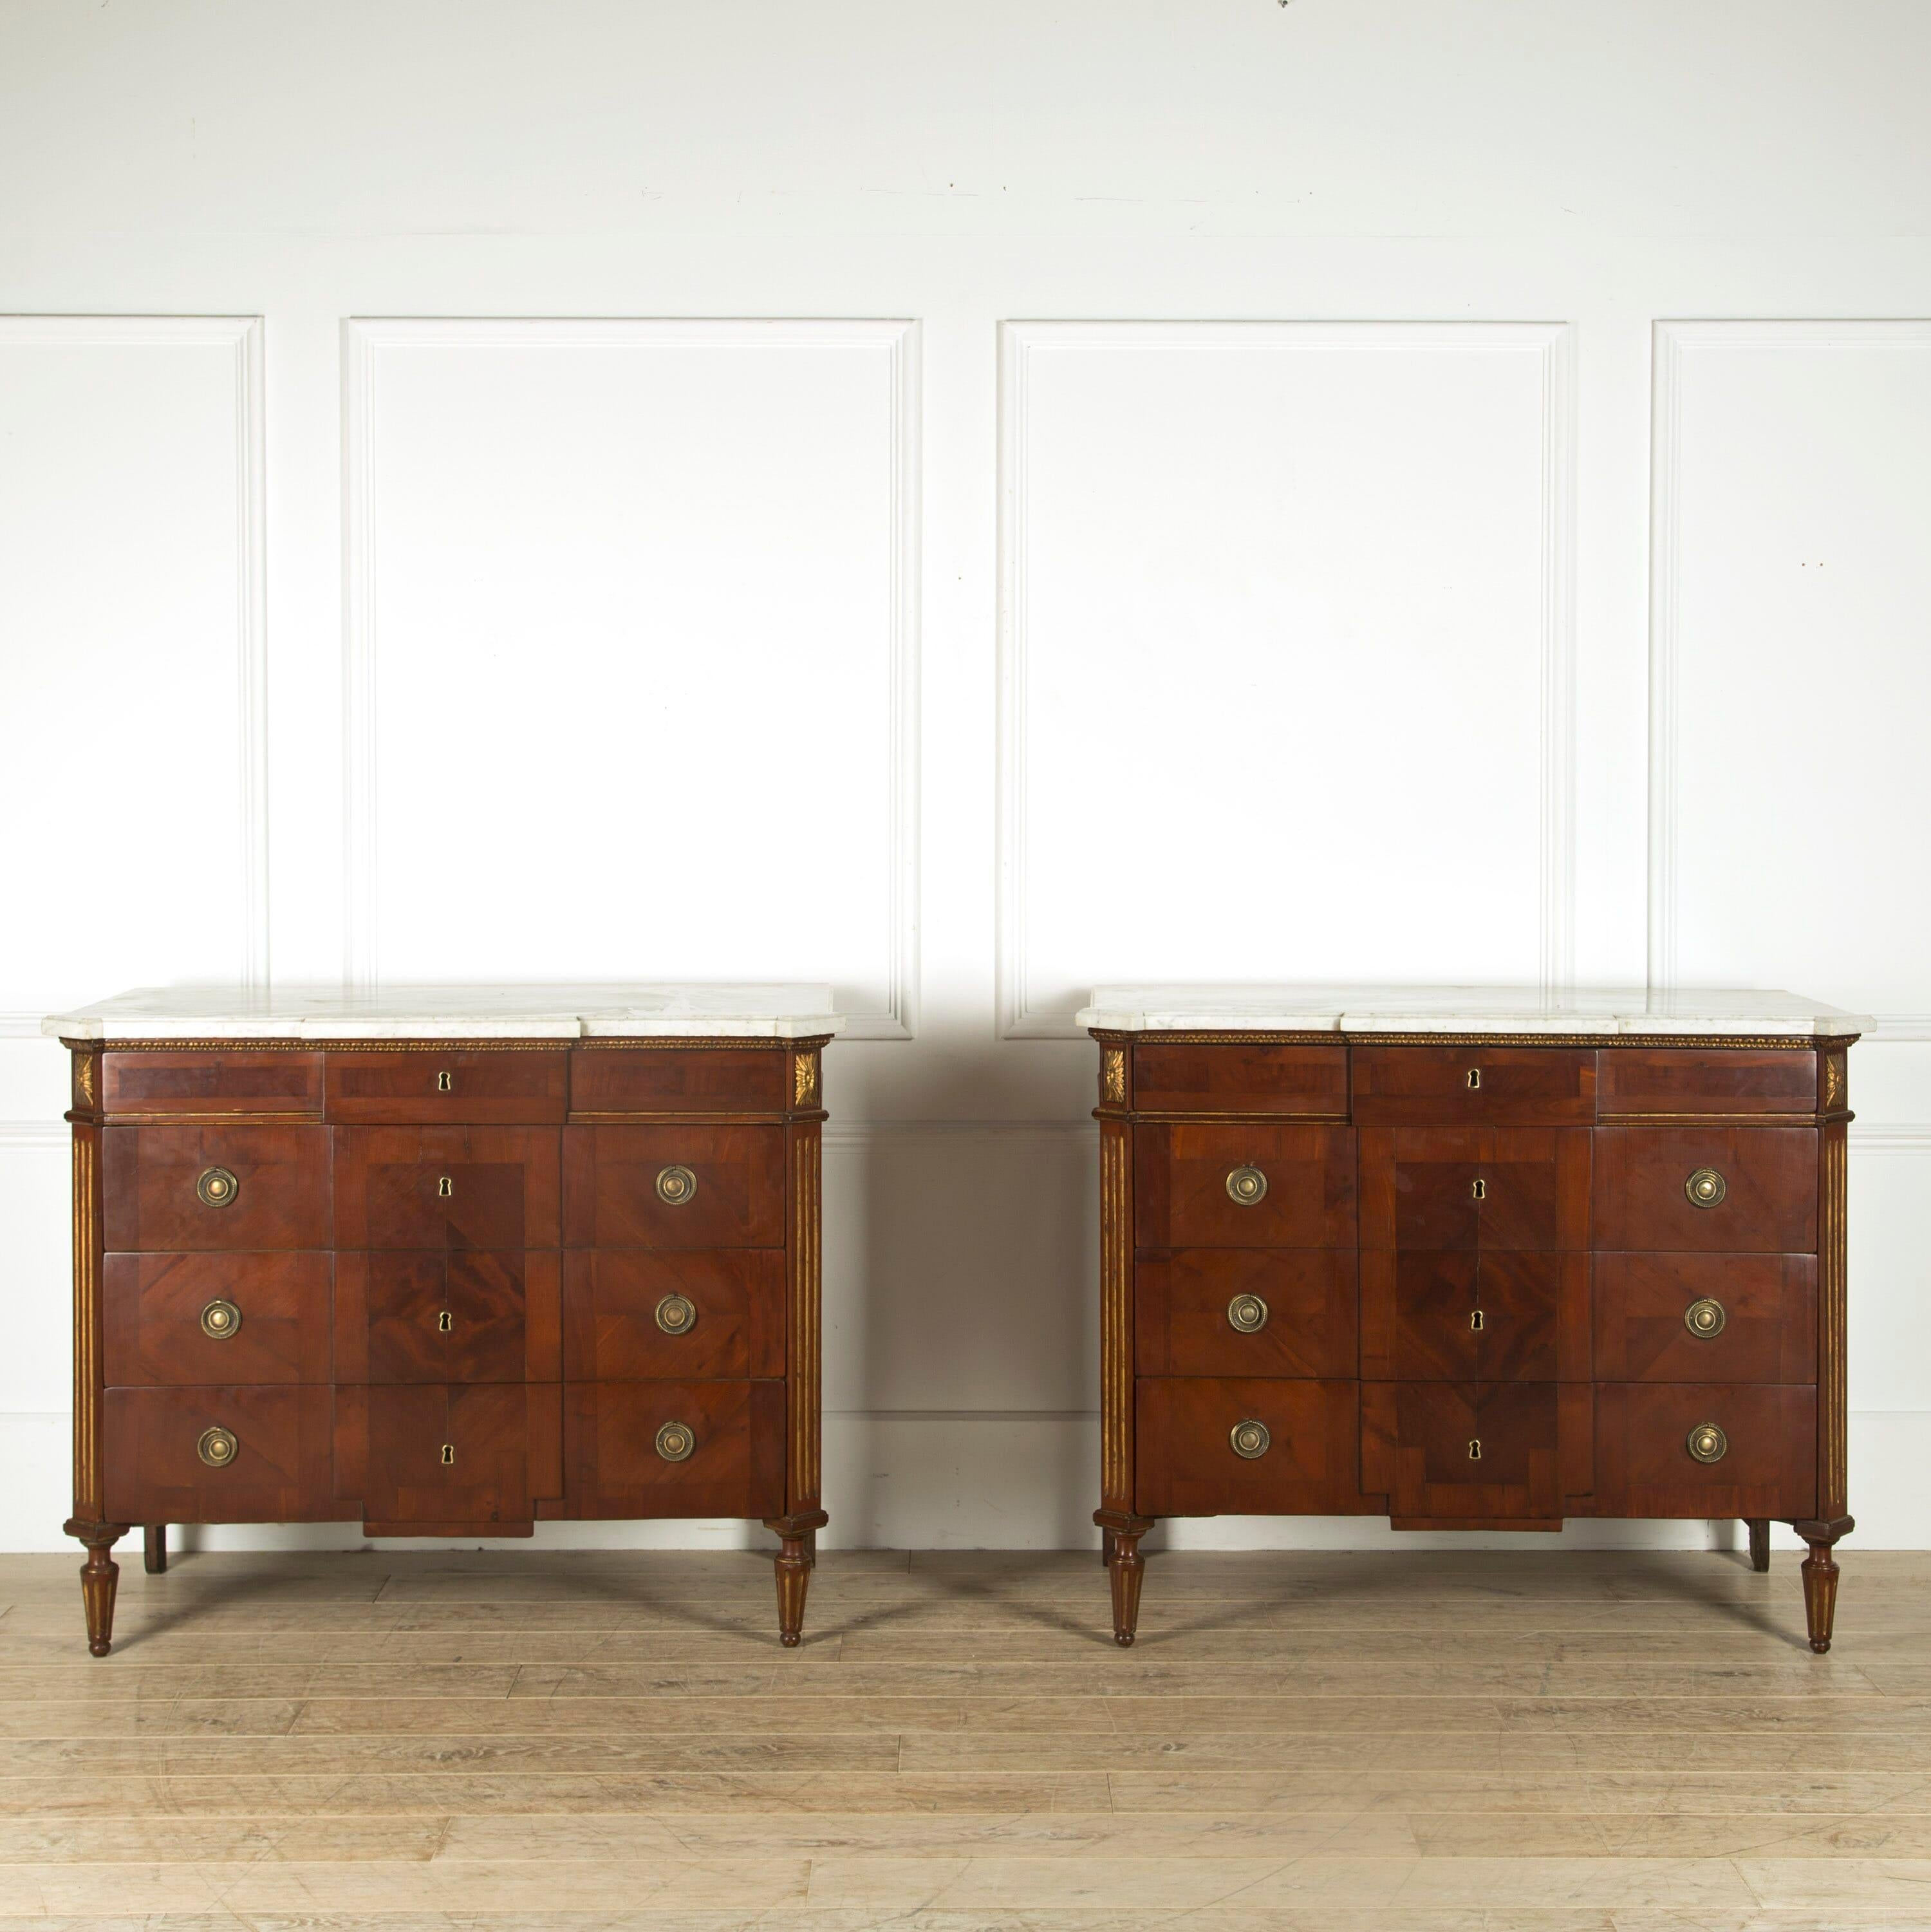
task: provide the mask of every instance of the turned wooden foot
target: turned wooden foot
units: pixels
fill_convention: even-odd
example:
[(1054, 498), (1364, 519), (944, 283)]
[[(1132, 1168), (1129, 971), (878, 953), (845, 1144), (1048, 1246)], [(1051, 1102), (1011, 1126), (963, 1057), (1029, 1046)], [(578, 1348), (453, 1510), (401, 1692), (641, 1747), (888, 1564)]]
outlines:
[(1770, 1564), (1769, 1521), (1766, 1519), (1747, 1519), (1746, 1524), (1749, 1537), (1749, 1549), (1753, 1569), (1759, 1573), (1768, 1571)]
[(781, 1541), (775, 1564), (781, 1643), (787, 1648), (797, 1647), (802, 1642), (802, 1624), (810, 1575), (816, 1561), (816, 1532), (828, 1520), (822, 1511), (807, 1515), (768, 1520), (765, 1526), (779, 1536)]
[(65, 1532), (82, 1540), (88, 1554), (79, 1573), (90, 1653), (97, 1658), (107, 1655), (111, 1648), (115, 1603), (119, 1570), (110, 1553), (114, 1544), (126, 1532), (127, 1526), (79, 1522), (71, 1520), (64, 1526)]
[(1829, 1521), (1798, 1521), (1792, 1526), (1807, 1543), (1810, 1553), (1801, 1567), (1810, 1642), (1813, 1652), (1823, 1654), (1831, 1648), (1840, 1571), (1833, 1553), (1835, 1543), (1854, 1528), (1854, 1520), (1846, 1517)]
[(168, 1567), (167, 1525), (148, 1525), (144, 1528), (144, 1569), (148, 1574), (164, 1574)]
[(1113, 1559), (1114, 1544), (1114, 1532), (1103, 1528), (1101, 1558), (1102, 1568), (1109, 1570)]
[(1144, 1564), (1138, 1547), (1141, 1538), (1153, 1526), (1153, 1520), (1103, 1509), (1096, 1513), (1095, 1522), (1102, 1529), (1105, 1557), (1110, 1578), (1115, 1642), (1122, 1647), (1130, 1647), (1135, 1642)]

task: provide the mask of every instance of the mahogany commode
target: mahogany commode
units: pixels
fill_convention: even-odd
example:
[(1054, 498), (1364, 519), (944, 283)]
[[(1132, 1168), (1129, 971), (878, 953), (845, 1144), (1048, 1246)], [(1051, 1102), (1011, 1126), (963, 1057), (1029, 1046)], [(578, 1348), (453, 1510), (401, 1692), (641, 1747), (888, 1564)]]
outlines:
[(824, 988), (403, 989), (384, 997), (140, 993), (47, 1023), (72, 1051), (76, 1351), (74, 1508), (90, 1650), (110, 1648), (118, 1537), (142, 1525), (150, 1570), (166, 1567), (167, 1524), (360, 1520), (368, 1535), (529, 1535), (538, 1520), (752, 1517), (775, 1532), (781, 1639), (798, 1642), (820, 1508), (820, 1051), (841, 1026)]
[(1558, 1530), (1567, 1517), (1742, 1518), (1757, 1568), (1768, 1567), (1768, 1523), (1788, 1520), (1810, 1546), (1802, 1571), (1811, 1648), (1829, 1648), (1838, 1574), (1832, 1546), (1854, 1526), (1846, 1504), (1846, 1060), (1863, 1021), (1782, 993), (1682, 994), (1668, 1001), (1585, 994), (1553, 1006), (1501, 990), (1102, 988), (1078, 1018), (1101, 1044), (1102, 1530), (1119, 1642), (1133, 1641), (1144, 1565), (1138, 1542), (1160, 1516), (1231, 1513), (1387, 1515), (1396, 1529)]

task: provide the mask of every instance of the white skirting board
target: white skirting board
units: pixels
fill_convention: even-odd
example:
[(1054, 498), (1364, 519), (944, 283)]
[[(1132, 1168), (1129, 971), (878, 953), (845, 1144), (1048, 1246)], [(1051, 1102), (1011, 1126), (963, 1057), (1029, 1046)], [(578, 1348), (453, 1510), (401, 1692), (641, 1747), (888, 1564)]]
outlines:
[[(1098, 1493), (1098, 1418), (1076, 1414), (829, 1414), (825, 1418), (826, 1547), (1043, 1549), (1098, 1546), (1090, 1518)], [(1734, 1522), (1574, 1522), (1559, 1535), (1390, 1532), (1381, 1519), (1227, 1517), (1178, 1520), (1157, 1528), (1146, 1546), (1198, 1550), (1465, 1548), (1693, 1548), (1735, 1546), (1742, 1532)], [(1850, 1428), (1850, 1491), (1858, 1528), (1848, 1548), (1931, 1549), (1931, 1496), (1920, 1474), (1931, 1462), (1931, 1411), (1854, 1412)], [(0, 1498), (0, 1551), (74, 1550), (60, 1528), (69, 1511), (70, 1423), (65, 1414), (0, 1414), (0, 1464), (9, 1477)], [(761, 1527), (733, 1522), (556, 1522), (539, 1526), (535, 1538), (497, 1539), (489, 1547), (716, 1549), (769, 1546)], [(352, 1524), (224, 1527), (176, 1532), (176, 1544), (207, 1550), (353, 1549), (369, 1546)], [(482, 1546), (465, 1540), (384, 1539), (382, 1546), (454, 1549)], [(1773, 1544), (1795, 1547), (1791, 1532), (1777, 1528)]]

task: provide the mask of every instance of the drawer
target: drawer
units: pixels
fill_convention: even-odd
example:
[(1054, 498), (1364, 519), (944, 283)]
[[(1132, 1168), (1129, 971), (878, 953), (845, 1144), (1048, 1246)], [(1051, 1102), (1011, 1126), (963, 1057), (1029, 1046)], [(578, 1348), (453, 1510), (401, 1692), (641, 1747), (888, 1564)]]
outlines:
[(1134, 1130), (1135, 1238), (1141, 1247), (1353, 1247), (1355, 1238), (1355, 1178), (1353, 1136), (1346, 1127), (1240, 1124), (1137, 1125)]
[(1357, 1272), (1355, 1256), (1347, 1251), (1190, 1249), (1139, 1259), (1135, 1265), (1135, 1342), (1138, 1372), (1142, 1376), (1352, 1378), (1357, 1370)]
[(331, 1379), (330, 1324), (331, 1256), (313, 1250), (235, 1254), (106, 1254), (102, 1264), (103, 1379), (109, 1385), (325, 1384)]
[(1590, 1387), (1550, 1382), (1405, 1381), (1364, 1382), (1362, 1392), (1362, 1466), (1363, 1488), (1384, 1491), (1397, 1526), (1524, 1523), (1554, 1528), (1563, 1516), (1565, 1494), (1585, 1494), (1590, 1488)]
[(1352, 1118), (1361, 1126), (1447, 1125), (1587, 1125), (1596, 1118), (1597, 1056), (1594, 1049), (1469, 1046), (1357, 1046), (1351, 1054)]
[(691, 1516), (767, 1518), (782, 1514), (786, 1500), (784, 1384), (765, 1380), (682, 1382), (649, 1381), (568, 1384), (565, 1390), (565, 1513), (574, 1517), (642, 1518)]
[(1587, 1381), (1590, 1375), (1589, 1258), (1586, 1255), (1531, 1252), (1366, 1252), (1361, 1262), (1361, 1372), (1364, 1377), (1399, 1381)]
[(321, 1058), (319, 1054), (241, 1051), (229, 1052), (109, 1052), (103, 1056), (101, 1104), (106, 1112), (170, 1113), (199, 1115), (234, 1113), (295, 1114), (319, 1118), (322, 1100)]
[(564, 1227), (566, 1246), (661, 1248), (776, 1247), (784, 1245), (787, 1130), (781, 1126), (697, 1124), (571, 1126), (564, 1130)]
[[(1135, 1387), (1135, 1503), (1138, 1513), (1156, 1516), (1222, 1514), (1352, 1514), (1364, 1509), (1358, 1478), (1358, 1385), (1350, 1380), (1163, 1378), (1139, 1380)], [(1256, 1423), (1265, 1435), (1246, 1444), (1258, 1454), (1237, 1451), (1234, 1436)]]
[(717, 1112), (781, 1112), (794, 1104), (792, 1052), (766, 1048), (609, 1048), (588, 1047), (573, 1049), (570, 1057), (571, 1106), (577, 1111), (683, 1114)]
[(1618, 1048), (1602, 1049), (1598, 1054), (1598, 1108), (1603, 1118), (1621, 1114), (1667, 1114), (1813, 1112), (1818, 1106), (1817, 1054), (1810, 1050), (1782, 1049)]
[[(1598, 1130), (1595, 1179), (1594, 1244), (1599, 1251), (1633, 1250), (1744, 1253), (1798, 1253), (1816, 1252), (1819, 1145), (1816, 1130), (1801, 1128), (1626, 1128)], [(1711, 1174), (1716, 1176), (1707, 1204), (1692, 1197)]]
[[(1597, 1388), (1597, 1514), (1659, 1517), (1767, 1517), (1802, 1520), (1816, 1514), (1816, 1406), (1815, 1388), (1809, 1385), (1741, 1386), (1732, 1384), (1606, 1384)], [(1702, 1461), (1691, 1450), (1692, 1435), (1710, 1424), (1721, 1432), (1721, 1454), (1713, 1461)]]
[(335, 1298), (335, 1380), (368, 1384), (555, 1382), (560, 1378), (560, 1258), (556, 1251), (510, 1252), (445, 1250), (345, 1252), (337, 1261)]
[(1339, 1045), (1258, 1045), (1142, 1040), (1132, 1048), (1132, 1103), (1138, 1111), (1330, 1116), (1345, 1119), (1348, 1105), (1347, 1049)]
[(574, 1381), (782, 1378), (786, 1370), (785, 1254), (781, 1249), (714, 1251), (569, 1250), (564, 1253), (563, 1327), (565, 1372)]
[(1363, 1248), (1446, 1251), (1585, 1250), (1588, 1244), (1591, 1131), (1588, 1130), (1381, 1129), (1360, 1131), (1361, 1238)]
[(463, 1248), (510, 1251), (559, 1245), (559, 1130), (449, 1127), (334, 1129), (337, 1246), (344, 1249)]
[(431, 1050), (403, 1052), (331, 1052), (325, 1057), (325, 1114), (331, 1121), (369, 1124), (561, 1124), (568, 1105), (568, 1049)]
[(1595, 1372), (1606, 1380), (1657, 1382), (1798, 1384), (1814, 1380), (1817, 1373), (1816, 1260), (1814, 1256), (1619, 1253), (1594, 1258)]
[(535, 1502), (560, 1495), (561, 1405), (557, 1384), (339, 1387), (334, 1393), (337, 1490), (346, 1502), (358, 1498), (367, 1533), (415, 1534), (528, 1534), (532, 1529)]
[(110, 1522), (135, 1524), (328, 1520), (341, 1514), (334, 1504), (331, 1481), (330, 1392), (323, 1386), (200, 1386), (106, 1388), (102, 1396), (105, 1514)]
[(326, 1130), (318, 1126), (232, 1126), (153, 1127), (108, 1126), (102, 1136), (103, 1245), (110, 1250), (135, 1252), (325, 1249), (330, 1246), (330, 1166)]

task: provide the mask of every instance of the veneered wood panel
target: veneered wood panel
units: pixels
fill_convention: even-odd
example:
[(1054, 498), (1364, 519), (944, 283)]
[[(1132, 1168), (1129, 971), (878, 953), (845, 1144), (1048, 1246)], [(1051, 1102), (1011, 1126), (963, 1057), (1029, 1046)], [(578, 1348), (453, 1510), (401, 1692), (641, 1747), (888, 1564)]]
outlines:
[[(1811, 1256), (1717, 1256), (1679, 1252), (1600, 1254), (1594, 1258), (1596, 1372), (1606, 1380), (1693, 1383), (1803, 1383), (1817, 1375), (1817, 1259)], [(1685, 1318), (1690, 1306), (1705, 1298), (1715, 1300), (1723, 1310), (1723, 1326), (1713, 1336), (1693, 1331)]]
[(218, 1052), (109, 1052), (102, 1057), (101, 1104), (109, 1113), (276, 1114), (319, 1116), (322, 1102), (322, 1069), (319, 1054), (226, 1050)]
[(1813, 1112), (1818, 1105), (1818, 1055), (1807, 1050), (1699, 1048), (1603, 1048), (1597, 1054), (1598, 1113), (1605, 1118), (1621, 1114), (1717, 1114)]
[(782, 1111), (794, 1103), (792, 1051), (753, 1048), (697, 1050), (579, 1047), (570, 1053), (570, 1103), (574, 1110), (666, 1113)]
[[(1355, 1239), (1354, 1137), (1345, 1127), (1242, 1124), (1135, 1125), (1134, 1190), (1137, 1242), (1141, 1247), (1354, 1247)], [(1229, 1174), (1243, 1167), (1257, 1168), (1266, 1179), (1261, 1199), (1245, 1205), (1228, 1192)]]
[(1407, 1518), (1558, 1520), (1564, 1513), (1557, 1386), (1554, 1382), (1366, 1382), (1362, 1389), (1362, 1468), (1363, 1486), (1387, 1490), (1392, 1515)]
[(1347, 1048), (1339, 1045), (1258, 1045), (1171, 1042), (1142, 1039), (1131, 1048), (1133, 1105), (1138, 1111), (1328, 1115), (1345, 1119), (1348, 1107)]
[[(308, 1250), (251, 1253), (109, 1254), (103, 1258), (103, 1372), (107, 1385), (325, 1383), (331, 1379), (330, 1315), (332, 1257), (325, 1252)], [(202, 1311), (214, 1301), (227, 1301), (238, 1314), (225, 1331), (211, 1334), (202, 1326)]]
[[(786, 1164), (784, 1130), (781, 1126), (649, 1125), (572, 1125), (564, 1129), (564, 1226), (565, 1246), (661, 1248), (781, 1246), (784, 1244)], [(676, 1167), (688, 1170), (696, 1184), (681, 1200), (667, 1200), (658, 1188), (661, 1176)]]
[[(649, 1381), (567, 1384), (565, 1388), (565, 1508), (572, 1517), (769, 1516), (781, 1514), (785, 1504), (785, 1388), (782, 1381)], [(670, 1424), (682, 1425), (694, 1440), (688, 1458), (670, 1461), (657, 1448), (660, 1432)]]
[[(318, 1126), (238, 1125), (214, 1126), (107, 1127), (103, 1135), (104, 1246), (122, 1252), (290, 1250), (330, 1246), (330, 1168), (327, 1131)], [(217, 1167), (232, 1174), (237, 1184), (226, 1205), (209, 1205), (196, 1191), (199, 1177)]]
[[(1360, 1513), (1380, 1503), (1361, 1495), (1359, 1469), (1357, 1385), (1351, 1380), (1165, 1378), (1141, 1378), (1136, 1388), (1136, 1509), (1152, 1516), (1230, 1513), (1329, 1514)], [(1263, 1424), (1270, 1438), (1264, 1454), (1249, 1460), (1234, 1453), (1231, 1432), (1249, 1420)]]
[[(1815, 1129), (1792, 1127), (1621, 1127), (1598, 1130), (1593, 1239), (1598, 1251), (1639, 1250), (1782, 1253), (1815, 1252), (1817, 1246), (1818, 1137)], [(1713, 1207), (1699, 1207), (1689, 1198), (1686, 1186), (1693, 1172), (1712, 1168), (1723, 1178), (1724, 1198)]]
[(464, 1248), (502, 1250), (556, 1246), (559, 1237), (559, 1129), (395, 1126), (334, 1128), (337, 1245), (341, 1248)]
[[(1816, 1514), (1816, 1392), (1814, 1385), (1604, 1382), (1597, 1388), (1596, 1514), (1654, 1517), (1805, 1519)], [(1705, 1464), (1690, 1455), (1687, 1442), (1692, 1430), (1708, 1422), (1722, 1430), (1726, 1444), (1720, 1460)]]
[(1588, 1049), (1464, 1046), (1375, 1046), (1356, 1044), (1351, 1052), (1352, 1117), (1359, 1126), (1588, 1124), (1596, 1118), (1596, 1054)]
[[(1141, 1258), (1136, 1269), (1134, 1328), (1138, 1372), (1140, 1376), (1348, 1377), (1355, 1374), (1357, 1356), (1356, 1257), (1348, 1251), (1189, 1249)], [(1267, 1308), (1264, 1326), (1250, 1331), (1233, 1326), (1230, 1307), (1240, 1297), (1258, 1297)]]
[(335, 1374), (337, 1380), (370, 1384), (554, 1382), (560, 1378), (560, 1261), (555, 1250), (511, 1252), (441, 1250), (345, 1252), (337, 1259)]
[(469, 1049), (453, 1046), (401, 1052), (329, 1052), (326, 1056), (326, 1115), (331, 1122), (379, 1124), (503, 1124), (561, 1123), (568, 1105), (568, 1050)]
[[(683, 1380), (782, 1377), (785, 1372), (785, 1252), (776, 1249), (706, 1251), (574, 1249), (564, 1251), (564, 1358), (565, 1374), (571, 1381)], [(659, 1305), (673, 1295), (689, 1301), (694, 1312), (682, 1330), (668, 1333), (656, 1318)]]
[(1588, 1246), (1591, 1132), (1579, 1129), (1398, 1128), (1361, 1130), (1360, 1135), (1362, 1248), (1425, 1250), (1585, 1250)]
[(363, 1516), (372, 1533), (461, 1534), (464, 1530), (519, 1534), (532, 1524), (536, 1496), (556, 1492), (541, 1481), (556, 1468), (556, 1445), (541, 1438), (559, 1426), (556, 1384), (480, 1384), (367, 1387), (352, 1406), (365, 1418), (366, 1444), (361, 1461)]
[[(293, 1522), (336, 1517), (330, 1475), (330, 1395), (325, 1386), (199, 1386), (109, 1388), (103, 1397), (106, 1478), (105, 1505), (109, 1520), (127, 1523)], [(232, 1434), (236, 1446), (232, 1461), (218, 1468), (202, 1462), (196, 1446), (206, 1431), (217, 1426)]]

